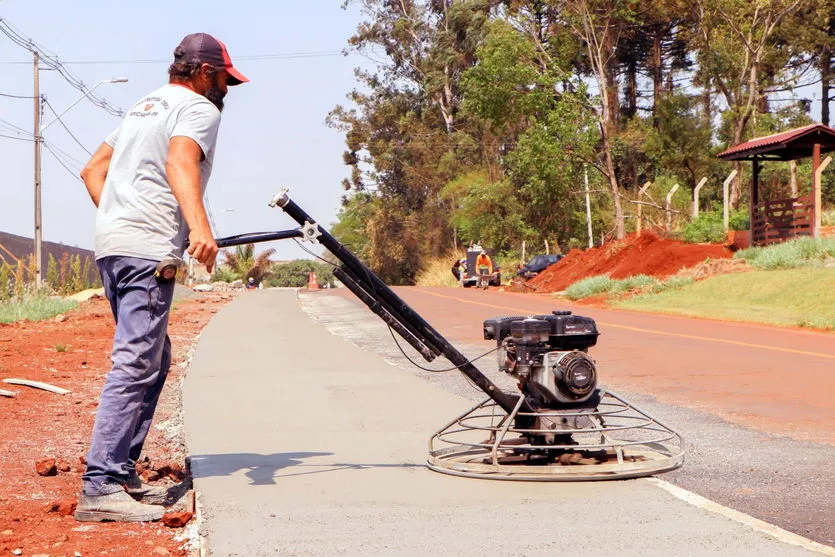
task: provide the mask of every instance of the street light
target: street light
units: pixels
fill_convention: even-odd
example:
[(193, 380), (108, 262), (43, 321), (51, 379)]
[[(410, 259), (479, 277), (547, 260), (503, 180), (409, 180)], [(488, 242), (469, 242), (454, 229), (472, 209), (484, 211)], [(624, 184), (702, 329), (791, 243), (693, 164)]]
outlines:
[(39, 85), (39, 54), (36, 50), (34, 54), (34, 127), (35, 143), (34, 166), (35, 230), (34, 237), (34, 259), (36, 286), (39, 290), (43, 283), (42, 260), (42, 217), (41, 178), (42, 132), (56, 121), (60, 120), (63, 115), (82, 100), (90, 95), (94, 89), (105, 83), (125, 83), (129, 79), (122, 77), (113, 78), (98, 82), (64, 110), (53, 120), (44, 126), (40, 125), (41, 99)]
[(55, 119), (40, 128), (41, 133), (47, 128), (60, 119), (63, 115), (89, 95), (98, 87), (103, 84), (110, 83), (125, 83), (129, 81), (127, 77), (116, 77), (109, 79), (100, 81), (88, 90), (80, 97), (59, 114), (57, 114)]

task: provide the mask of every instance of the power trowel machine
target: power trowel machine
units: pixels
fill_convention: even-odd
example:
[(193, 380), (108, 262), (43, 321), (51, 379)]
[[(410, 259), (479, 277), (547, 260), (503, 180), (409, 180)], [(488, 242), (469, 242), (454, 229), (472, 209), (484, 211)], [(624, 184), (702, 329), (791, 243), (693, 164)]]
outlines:
[(435, 471), (462, 476), (511, 480), (568, 481), (634, 478), (676, 469), (684, 463), (682, 436), (617, 395), (598, 387), (598, 369), (587, 351), (596, 344), (599, 333), (594, 319), (558, 310), (546, 315), (496, 317), (483, 322), (485, 340), (495, 340), (499, 370), (518, 380), (518, 392), (503, 391), (375, 275), (358, 258), (289, 198), (285, 189), (271, 200), (268, 206), (280, 208), (300, 225), (298, 229), (245, 234), (217, 239), (220, 248), (291, 238), (322, 244), (341, 264), (334, 269), (334, 276), (429, 362), (442, 355), (488, 397), (482, 402), (447, 424), (430, 438), (428, 466)]

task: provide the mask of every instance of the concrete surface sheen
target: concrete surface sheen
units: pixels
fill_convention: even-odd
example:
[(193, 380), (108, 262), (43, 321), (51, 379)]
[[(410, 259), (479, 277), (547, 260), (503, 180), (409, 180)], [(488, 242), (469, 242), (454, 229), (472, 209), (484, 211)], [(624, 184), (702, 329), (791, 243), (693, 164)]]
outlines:
[(249, 291), (221, 311), (204, 331), (184, 386), (185, 427), (204, 520), (202, 531), (211, 556), (312, 555), (552, 555), (563, 552), (628, 555), (700, 556), (811, 555), (815, 553), (777, 541), (738, 523), (688, 505), (645, 480), (583, 483), (525, 483), (462, 479), (432, 472), (425, 467), (428, 436), (471, 403), (462, 397), (398, 369), (377, 356), (334, 335), (302, 313), (294, 290)]
[[(686, 463), (680, 470), (660, 475), (664, 480), (708, 498), (715, 502), (830, 547), (829, 554), (835, 556), (835, 489), (830, 469), (835, 457), (835, 445), (802, 441), (742, 426), (700, 409), (702, 402), (694, 396), (688, 404), (672, 404), (655, 398), (655, 385), (637, 382), (633, 376), (619, 382), (614, 391), (683, 435), (686, 443)], [(403, 372), (411, 374), (475, 403), (483, 399), (483, 392), (473, 388), (456, 373), (430, 373), (411, 365), (398, 350), (385, 324), (349, 293), (333, 290), (316, 292), (300, 291), (301, 305), (304, 311), (331, 331), (363, 349), (375, 352)], [(495, 308), (450, 299), (453, 293), (470, 294), (464, 289), (447, 289), (443, 298), (425, 294), (426, 288), (411, 287), (397, 289), (422, 316), (439, 329), (466, 356), (474, 359), (496, 344), (492, 342), (466, 340), (480, 330), (481, 320), (495, 316)], [(608, 386), (611, 377), (626, 368), (659, 379), (661, 386), (668, 380), (657, 376), (666, 361), (678, 362), (668, 379), (681, 384), (685, 392), (694, 375), (677, 358), (679, 345), (642, 353), (643, 358), (620, 356), (609, 344), (625, 347), (643, 345), (644, 334), (626, 330), (616, 330), (606, 334), (591, 352), (601, 366), (601, 383)], [(515, 389), (515, 379), (498, 371), (493, 353), (475, 363), (493, 382), (506, 389)], [(516, 294), (516, 302), (539, 303), (539, 308), (520, 308), (517, 315), (544, 313), (554, 301)], [(683, 318), (667, 319), (667, 331), (693, 327), (693, 320)], [(474, 301), (493, 305), (502, 293), (480, 291)], [(733, 353), (724, 363), (733, 371), (746, 357)], [(817, 436), (828, 428), (824, 422), (814, 428), (805, 428), (805, 432)], [(791, 407), (782, 406), (779, 413), (789, 422), (794, 416)], [(723, 407), (733, 408), (733, 397), (724, 393)], [(442, 359), (427, 366), (436, 369), (449, 367)], [(609, 321), (612, 317), (598, 309), (598, 317)], [(776, 406), (775, 399), (764, 394), (764, 400)], [(717, 402), (713, 394), (721, 390), (711, 389), (710, 401)], [(778, 367), (784, 364), (777, 358), (771, 365)], [(769, 363), (760, 361), (764, 369), (770, 370)], [(413, 352), (412, 359), (423, 361)]]

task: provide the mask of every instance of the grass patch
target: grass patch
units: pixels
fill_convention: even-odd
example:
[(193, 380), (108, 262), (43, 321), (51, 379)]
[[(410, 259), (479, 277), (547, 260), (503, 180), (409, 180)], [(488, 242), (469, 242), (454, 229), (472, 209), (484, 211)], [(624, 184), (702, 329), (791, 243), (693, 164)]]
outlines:
[[(459, 284), (452, 274), (451, 268), (456, 259), (456, 255), (450, 255), (446, 257), (435, 258), (426, 262), (416, 278), (416, 286), (436, 286), (455, 287)], [(494, 256), (494, 262), (498, 265), (503, 285), (507, 284), (513, 277), (515, 273), (517, 260), (511, 257), (499, 256)], [(458, 259), (466, 255), (462, 252), (458, 257)]]
[(820, 265), (828, 258), (835, 258), (835, 238), (799, 238), (787, 242), (766, 247), (755, 247), (736, 252), (735, 257), (747, 260), (753, 267), (766, 270), (799, 268)]
[(421, 271), (416, 278), (416, 286), (439, 286), (456, 287), (458, 283), (452, 274), (451, 269), (455, 259), (453, 255), (449, 257), (433, 259), (428, 262)]
[(642, 293), (649, 292), (656, 293), (681, 288), (692, 283), (692, 278), (676, 277), (671, 277), (663, 281), (647, 275), (637, 275), (618, 280), (611, 279), (608, 275), (599, 275), (584, 279), (573, 284), (566, 290), (565, 295), (569, 300), (579, 300), (601, 294), (608, 294), (612, 296), (629, 293)]
[(657, 278), (646, 275), (636, 275), (615, 281), (615, 290), (622, 292), (629, 292), (645, 290), (653, 288), (661, 282)]
[(10, 323), (26, 319), (33, 321), (37, 321), (49, 318), (67, 311), (74, 308), (78, 305), (75, 301), (40, 295), (34, 295), (21, 298), (17, 298), (0, 303), (0, 323)]
[(716, 276), (708, 279), (661, 292), (639, 295), (615, 303), (617, 307), (655, 312), (792, 326), (829, 330), (835, 330), (835, 269), (825, 268), (805, 268), (769, 271), (756, 271)]
[(565, 296), (571, 300), (578, 300), (601, 294), (610, 292), (614, 290), (616, 282), (607, 275), (597, 275), (575, 282), (566, 289)]

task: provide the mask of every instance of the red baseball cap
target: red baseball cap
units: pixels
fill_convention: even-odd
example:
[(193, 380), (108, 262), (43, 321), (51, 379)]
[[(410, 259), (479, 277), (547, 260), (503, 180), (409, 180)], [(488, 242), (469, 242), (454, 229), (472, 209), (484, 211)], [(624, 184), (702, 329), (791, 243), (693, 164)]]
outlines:
[(232, 86), (247, 82), (250, 80), (234, 67), (225, 45), (221, 41), (206, 33), (195, 33), (186, 36), (176, 48), (174, 52), (174, 61), (190, 63), (194, 62), (211, 64), (216, 67), (225, 69), (229, 75), (227, 85)]

